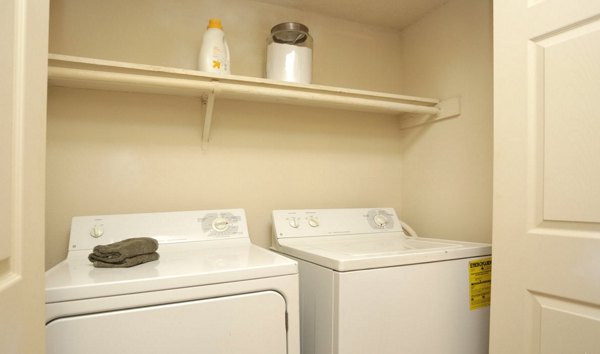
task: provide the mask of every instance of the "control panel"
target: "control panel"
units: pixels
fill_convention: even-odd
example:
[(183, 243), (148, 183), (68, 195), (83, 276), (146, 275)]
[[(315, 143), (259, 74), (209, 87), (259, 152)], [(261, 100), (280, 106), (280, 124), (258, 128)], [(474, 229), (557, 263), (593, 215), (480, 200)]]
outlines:
[(275, 238), (298, 237), (324, 236), (333, 235), (345, 235), (388, 232), (399, 232), (403, 233), (402, 227), (396, 214), (394, 208), (372, 208), (368, 209), (358, 208), (352, 209), (319, 209), (297, 210), (275, 210), (272, 215), (273, 219), (273, 232)]
[(69, 251), (84, 250), (90, 250), (97, 245), (110, 243), (133, 237), (151, 237), (157, 239), (159, 243), (207, 241), (228, 238), (249, 238), (247, 224), (244, 209), (228, 209), (224, 210), (192, 211), (132, 214), (125, 214), (73, 217), (71, 225)]

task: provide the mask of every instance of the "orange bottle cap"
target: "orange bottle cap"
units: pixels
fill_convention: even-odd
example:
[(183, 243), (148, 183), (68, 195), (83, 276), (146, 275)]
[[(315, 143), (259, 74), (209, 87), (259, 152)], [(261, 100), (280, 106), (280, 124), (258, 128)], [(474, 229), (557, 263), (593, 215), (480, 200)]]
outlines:
[(217, 28), (222, 29), (222, 27), (221, 20), (216, 18), (212, 18), (214, 19), (209, 19), (209, 22), (207, 28)]

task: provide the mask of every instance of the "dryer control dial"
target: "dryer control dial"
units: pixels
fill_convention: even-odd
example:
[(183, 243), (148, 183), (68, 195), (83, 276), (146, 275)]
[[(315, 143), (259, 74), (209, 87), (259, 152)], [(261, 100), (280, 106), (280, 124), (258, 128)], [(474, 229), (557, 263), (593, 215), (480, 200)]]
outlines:
[(104, 233), (104, 228), (102, 224), (95, 224), (90, 231), (90, 236), (91, 236), (95, 238), (101, 237)]
[(319, 226), (319, 221), (316, 217), (312, 216), (308, 218), (308, 222), (309, 226), (314, 228)]
[(229, 219), (222, 217), (218, 217), (214, 219), (212, 223), (212, 227), (215, 231), (219, 232), (223, 232), (229, 229), (230, 225), (230, 223)]
[(221, 238), (234, 236), (240, 232), (241, 225), (240, 227), (241, 216), (229, 212), (207, 213), (204, 217), (197, 219), (203, 225), (201, 226), (205, 236), (210, 238), (215, 237)]

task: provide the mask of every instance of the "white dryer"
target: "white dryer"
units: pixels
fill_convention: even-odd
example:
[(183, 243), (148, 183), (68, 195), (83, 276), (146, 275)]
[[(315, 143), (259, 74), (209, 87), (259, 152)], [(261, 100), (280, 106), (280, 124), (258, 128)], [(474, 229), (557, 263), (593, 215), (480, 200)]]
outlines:
[(302, 354), (482, 354), (488, 352), (489, 310), (491, 271), (491, 245), (417, 237), (409, 237), (403, 230), (401, 222), (392, 208), (381, 209), (281, 210), (273, 211), (273, 248), (298, 260), (300, 277), (301, 349)]
[[(136, 353), (182, 353), (299, 354), (298, 283), (297, 263), (292, 260), (251, 244), (243, 209), (73, 217), (67, 259), (46, 272), (46, 318), (47, 354)], [(94, 268), (87, 258), (94, 245), (105, 244), (136, 236), (153, 237), (159, 241), (160, 260), (128, 268)]]

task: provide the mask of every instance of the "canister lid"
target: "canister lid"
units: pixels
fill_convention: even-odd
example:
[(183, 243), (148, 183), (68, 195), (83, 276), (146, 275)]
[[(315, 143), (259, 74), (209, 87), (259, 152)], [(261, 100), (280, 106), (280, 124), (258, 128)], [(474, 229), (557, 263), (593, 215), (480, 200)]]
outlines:
[(308, 33), (309, 31), (308, 27), (300, 23), (292, 22), (285, 22), (279, 24), (272, 27), (271, 32), (272, 34), (279, 31), (300, 31)]
[(281, 43), (295, 44), (304, 42), (307, 39), (309, 30), (308, 27), (300, 23), (292, 22), (286, 22), (278, 24), (272, 27), (271, 32), (274, 41)]

